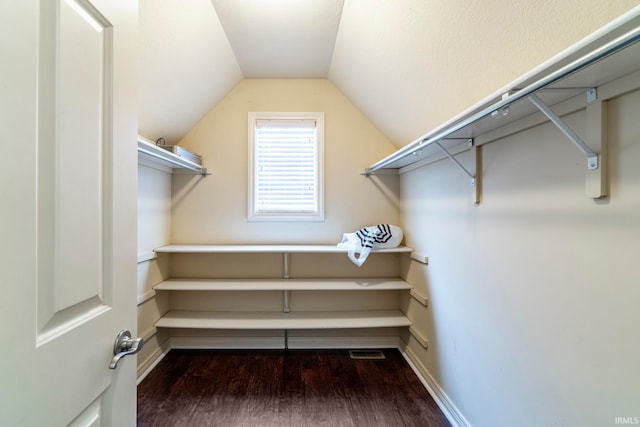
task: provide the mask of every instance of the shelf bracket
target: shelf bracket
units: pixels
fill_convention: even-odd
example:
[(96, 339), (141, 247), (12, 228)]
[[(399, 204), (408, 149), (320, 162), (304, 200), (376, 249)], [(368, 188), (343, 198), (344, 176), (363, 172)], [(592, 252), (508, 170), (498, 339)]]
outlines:
[(597, 101), (586, 105), (586, 130), (585, 137), (586, 141), (593, 150), (599, 153), (599, 157), (600, 163), (598, 169), (588, 170), (586, 172), (585, 188), (587, 196), (594, 199), (605, 197), (608, 195), (607, 134), (607, 110), (608, 102), (604, 101)]
[(480, 203), (480, 194), (481, 190), (480, 181), (480, 174), (482, 169), (481, 164), (481, 154), (480, 147), (475, 146), (473, 139), (471, 137), (467, 142), (469, 149), (473, 151), (475, 157), (476, 169), (476, 173), (475, 175), (470, 172), (446, 149), (437, 140), (435, 143), (446, 155), (450, 159), (471, 179), (471, 184), (474, 189), (473, 196), (473, 202), (474, 206), (478, 206)]
[(288, 313), (290, 312), (289, 291), (290, 290), (283, 290), (283, 311), (284, 313)]
[(584, 153), (587, 158), (587, 166), (589, 170), (596, 170), (599, 166), (598, 154), (593, 151), (572, 129), (563, 122), (561, 118), (554, 113), (543, 101), (534, 94), (529, 94), (528, 98), (561, 132), (565, 134), (569, 139), (578, 149)]
[[(289, 253), (284, 251), (283, 256), (283, 279), (290, 279), (289, 264)], [(289, 290), (283, 290), (283, 313), (290, 313)]]
[(289, 253), (284, 251), (283, 256), (283, 277), (284, 279), (288, 279), (290, 278), (289, 265)]
[[(436, 142), (436, 144), (447, 156), (450, 159), (462, 170), (471, 178), (472, 182), (475, 181), (475, 176), (468, 171), (453, 155), (440, 144), (440, 142)], [(469, 138), (468, 142), (469, 148), (473, 147), (473, 140)]]

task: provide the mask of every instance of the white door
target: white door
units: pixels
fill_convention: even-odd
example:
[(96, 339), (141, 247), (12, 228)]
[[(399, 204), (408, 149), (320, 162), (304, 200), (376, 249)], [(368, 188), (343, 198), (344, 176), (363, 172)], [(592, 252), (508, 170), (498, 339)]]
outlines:
[(0, 0), (0, 269), (0, 426), (61, 426), (70, 425), (135, 426), (135, 356), (124, 357), (115, 370), (108, 369), (117, 332), (126, 327), (136, 334), (135, 290), (136, 286), (136, 147), (137, 1), (131, 0)]

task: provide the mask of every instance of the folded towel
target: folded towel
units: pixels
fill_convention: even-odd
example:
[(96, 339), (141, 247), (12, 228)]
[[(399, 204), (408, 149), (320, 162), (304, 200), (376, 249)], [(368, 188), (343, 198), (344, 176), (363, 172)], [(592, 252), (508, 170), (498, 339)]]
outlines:
[(350, 260), (359, 267), (365, 262), (369, 254), (373, 248), (391, 248), (399, 246), (403, 238), (403, 232), (399, 227), (387, 224), (380, 224), (378, 225), (365, 227), (353, 233), (344, 233), (341, 242), (336, 246), (346, 249)]

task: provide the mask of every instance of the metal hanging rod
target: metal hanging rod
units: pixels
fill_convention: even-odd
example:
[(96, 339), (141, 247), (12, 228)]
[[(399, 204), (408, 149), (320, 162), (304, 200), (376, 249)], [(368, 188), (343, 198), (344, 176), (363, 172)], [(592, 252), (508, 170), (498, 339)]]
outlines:
[(488, 107), (482, 109), (474, 114), (430, 135), (428, 134), (402, 148), (395, 153), (369, 167), (364, 172), (365, 176), (369, 176), (378, 170), (383, 169), (389, 165), (410, 155), (417, 150), (439, 141), (471, 124), (528, 96), (552, 84), (607, 57), (639, 41), (640, 37), (640, 27), (637, 27), (609, 42), (527, 86), (504, 97), (498, 102)]

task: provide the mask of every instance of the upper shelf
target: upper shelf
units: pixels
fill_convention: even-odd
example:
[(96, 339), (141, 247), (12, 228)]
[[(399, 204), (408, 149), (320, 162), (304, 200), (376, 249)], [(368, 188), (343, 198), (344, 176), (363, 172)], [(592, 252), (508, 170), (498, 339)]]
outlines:
[(154, 163), (169, 167), (173, 169), (182, 169), (187, 170), (206, 176), (207, 174), (207, 169), (199, 165), (181, 157), (156, 145), (156, 144), (141, 136), (138, 136), (138, 155)]
[(422, 161), (442, 152), (439, 143), (448, 148), (479, 137), (537, 112), (539, 107), (528, 101), (532, 97), (538, 97), (545, 105), (554, 105), (577, 96), (584, 96), (584, 103), (593, 102), (597, 96), (596, 88), (640, 69), (640, 20), (640, 8), (636, 8), (628, 14), (573, 46), (447, 122), (429, 132), (366, 169), (364, 173), (368, 176), (384, 169), (398, 169)]
[[(335, 245), (169, 245), (154, 249), (158, 253), (347, 253), (346, 249), (340, 248)], [(372, 249), (376, 253), (411, 253), (413, 249), (403, 246), (386, 249)]]

